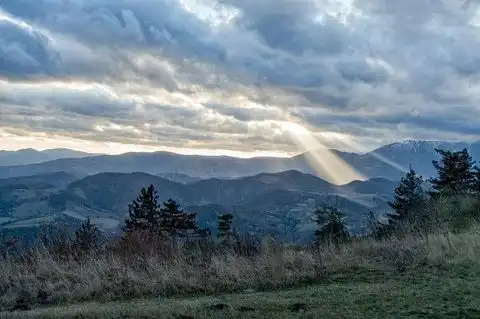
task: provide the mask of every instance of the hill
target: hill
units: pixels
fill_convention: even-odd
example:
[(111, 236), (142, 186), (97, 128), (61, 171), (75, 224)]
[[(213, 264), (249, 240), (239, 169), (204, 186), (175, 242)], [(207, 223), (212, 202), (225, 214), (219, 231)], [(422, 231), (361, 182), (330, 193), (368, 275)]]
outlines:
[(348, 192), (348, 193), (373, 194), (381, 193), (384, 194), (393, 194), (394, 190), (398, 185), (398, 182), (396, 181), (389, 180), (385, 178), (373, 178), (367, 181), (353, 181), (338, 188), (339, 190)]
[(79, 178), (74, 175), (63, 172), (53, 172), (55, 173), (40, 174), (42, 175), (24, 176), (4, 179), (0, 179), (0, 187), (5, 186), (23, 185), (27, 187), (44, 187), (52, 187), (63, 188), (67, 186)]
[(74, 193), (88, 201), (92, 207), (101, 210), (124, 212), (128, 206), (138, 195), (141, 188), (146, 187), (152, 184), (160, 191), (161, 200), (165, 200), (169, 198), (174, 198), (181, 203), (189, 203), (193, 202), (192, 189), (182, 184), (173, 182), (165, 179), (144, 173), (133, 173), (129, 174), (119, 173), (101, 173), (96, 175), (90, 176), (75, 182), (69, 185), (66, 193)]
[(159, 173), (161, 174), (157, 174), (157, 176), (171, 181), (183, 184), (188, 184), (200, 181), (203, 178), (191, 176), (186, 174), (178, 173)]
[(209, 179), (187, 184), (177, 183), (167, 179), (145, 173), (101, 173), (85, 177), (74, 181), (65, 186), (74, 177), (66, 173), (56, 173), (0, 180), (0, 214), (5, 218), (4, 228), (19, 222), (32, 227), (43, 221), (67, 216), (77, 220), (83, 220), (87, 217), (107, 231), (116, 231), (126, 217), (128, 206), (138, 195), (141, 188), (153, 184), (158, 191), (160, 201), (165, 201), (170, 198), (176, 200), (186, 209), (199, 214), (199, 223), (215, 228), (217, 216), (227, 212), (234, 212), (237, 228), (250, 231), (278, 231), (280, 235), (285, 236), (292, 232), (299, 232), (299, 237), (311, 235), (310, 230), (314, 227), (312, 215), (317, 206), (327, 204), (339, 205), (349, 218), (354, 231), (359, 231), (364, 215), (371, 209), (382, 206), (391, 195), (390, 190), (376, 180), (357, 182), (355, 188), (350, 185), (339, 186), (331, 184), (315, 176), (297, 171), (291, 170), (277, 173), (265, 173), (234, 179)]

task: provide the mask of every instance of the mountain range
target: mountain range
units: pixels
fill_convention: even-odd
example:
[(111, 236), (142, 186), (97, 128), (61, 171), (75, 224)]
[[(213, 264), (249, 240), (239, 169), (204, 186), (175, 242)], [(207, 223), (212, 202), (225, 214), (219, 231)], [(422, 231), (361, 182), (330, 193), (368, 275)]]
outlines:
[(292, 170), (275, 173), (263, 173), (247, 177), (228, 179), (214, 178), (186, 183), (175, 182), (161, 177), (141, 172), (133, 173), (101, 173), (78, 179), (73, 175), (63, 172), (51, 173), (26, 177), (18, 177), (0, 180), (0, 223), (3, 230), (36, 228), (42, 223), (62, 220), (77, 224), (88, 217), (104, 231), (113, 232), (118, 231), (128, 212), (128, 206), (138, 194), (141, 188), (153, 184), (159, 192), (160, 200), (165, 201), (170, 198), (176, 200), (187, 210), (198, 214), (199, 224), (215, 229), (217, 216), (227, 212), (233, 212), (238, 229), (251, 232), (270, 231), (284, 236), (295, 233), (298, 238), (309, 235), (314, 228), (313, 213), (317, 207), (326, 204), (338, 205), (349, 217), (354, 231), (359, 231), (364, 216), (371, 209), (375, 210), (384, 209), (396, 186), (396, 182), (378, 178), (367, 181), (358, 181), (340, 186), (329, 183), (315, 176)]
[[(105, 232), (118, 232), (126, 216), (129, 204), (138, 194), (141, 188), (154, 184), (158, 190), (161, 200), (175, 199), (187, 210), (198, 214), (199, 224), (215, 229), (217, 215), (231, 211), (235, 217), (236, 227), (244, 231), (261, 232), (273, 232), (285, 237), (293, 234), (297, 238), (307, 238), (314, 230), (313, 212), (319, 205), (332, 204), (344, 211), (349, 219), (352, 231), (359, 232), (366, 214), (371, 210), (382, 213), (388, 209), (387, 202), (392, 199), (394, 189), (407, 166), (411, 166), (424, 177), (434, 176), (435, 172), (431, 161), (437, 159), (436, 148), (455, 150), (467, 148), (474, 159), (480, 159), (480, 143), (461, 143), (414, 141), (405, 141), (384, 146), (366, 154), (331, 151), (368, 179), (363, 181), (357, 180), (339, 186), (325, 180), (324, 172), (315, 171), (309, 166), (306, 153), (289, 158), (239, 158), (220, 156), (183, 155), (165, 152), (147, 153), (130, 153), (119, 155), (97, 155), (65, 150), (39, 151), (25, 150), (17, 152), (3, 152), (4, 164), (18, 156), (17, 163), (28, 164), (0, 166), (0, 231), (22, 230), (29, 231), (44, 223), (63, 221), (75, 226), (88, 216)], [(43, 154), (47, 159), (43, 162), (37, 153)], [(28, 161), (42, 161), (36, 164)]]
[[(0, 178), (36, 175), (57, 172), (65, 172), (76, 176), (83, 177), (104, 172), (120, 172), (124, 173), (143, 172), (181, 182), (211, 178), (235, 178), (264, 173), (273, 173), (288, 170), (296, 170), (306, 173), (312, 174), (329, 181), (329, 175), (324, 171), (315, 170), (310, 166), (307, 154), (302, 154), (288, 158), (257, 157), (253, 158), (239, 158), (223, 156), (209, 156), (187, 155), (165, 152), (143, 153), (129, 153), (118, 155), (97, 155), (73, 152), (70, 157), (68, 151), (61, 151), (57, 150), (40, 152), (44, 156), (57, 158), (37, 163), (41, 158), (37, 156), (24, 155), (30, 150), (22, 150), (19, 154), (13, 153), (3, 157), (12, 159), (18, 157), (23, 159), (15, 161), (17, 165), (6, 165), (0, 166)], [(405, 141), (383, 146), (373, 151), (365, 153), (355, 153), (332, 150), (338, 157), (366, 178), (375, 178), (379, 177), (394, 180), (398, 180), (409, 166), (413, 167), (417, 172), (425, 177), (433, 176), (435, 172), (431, 161), (438, 158), (434, 148), (454, 150), (467, 148), (474, 159), (480, 159), (480, 143), (416, 141)], [(325, 150), (317, 150), (320, 157)], [(23, 164), (29, 161), (36, 161), (33, 163)]]
[(66, 149), (52, 149), (40, 151), (33, 149), (23, 149), (16, 151), (10, 151), (0, 150), (0, 166), (24, 165), (33, 164), (50, 161), (58, 159), (67, 158), (81, 158), (96, 155), (83, 152)]

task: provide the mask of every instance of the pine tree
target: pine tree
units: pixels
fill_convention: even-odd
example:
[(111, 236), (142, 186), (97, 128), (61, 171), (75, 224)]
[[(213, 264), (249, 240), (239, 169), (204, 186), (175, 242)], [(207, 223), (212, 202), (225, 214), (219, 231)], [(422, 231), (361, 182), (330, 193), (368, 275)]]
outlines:
[(366, 222), (366, 229), (367, 235), (372, 236), (377, 239), (380, 239), (386, 237), (390, 234), (391, 234), (391, 226), (386, 223), (382, 222), (377, 214), (376, 215), (373, 211), (369, 210), (368, 214), (367, 214), (365, 222)]
[(158, 228), (158, 221), (160, 213), (160, 207), (158, 203), (158, 194), (153, 185), (150, 185), (147, 189), (143, 188), (142, 189), (139, 196), (129, 206), (129, 215), (125, 222), (124, 231), (128, 233), (136, 231), (144, 231), (155, 232)]
[(480, 168), (477, 166), (475, 166), (473, 170), (474, 179), (473, 192), (477, 197), (480, 196)]
[(233, 219), (233, 215), (228, 213), (222, 215), (218, 217), (218, 237), (220, 240), (222, 244), (229, 244), (232, 236), (233, 236), (232, 227), (231, 227)]
[(317, 209), (315, 212), (315, 220), (317, 224), (317, 229), (315, 233), (317, 244), (324, 242), (334, 243), (337, 244), (341, 241), (343, 241), (350, 237), (347, 227), (347, 225), (344, 214), (334, 207), (327, 206)]
[(211, 230), (208, 228), (198, 228), (196, 232), (199, 238), (201, 239), (205, 239), (211, 236)]
[(475, 162), (468, 153), (467, 148), (460, 151), (454, 152), (437, 149), (436, 150), (442, 157), (439, 163), (437, 160), (432, 162), (437, 171), (438, 177), (429, 180), (434, 190), (431, 195), (435, 196), (440, 195), (455, 195), (472, 193), (475, 188), (475, 179), (474, 166)]
[(392, 227), (398, 226), (399, 223), (413, 221), (417, 212), (420, 210), (425, 202), (425, 195), (422, 187), (423, 179), (421, 176), (417, 176), (416, 172), (410, 168), (410, 170), (401, 180), (395, 191), (394, 202), (388, 202), (388, 205), (393, 209), (393, 213), (386, 216), (389, 218), (389, 225), (394, 226)]
[(192, 213), (185, 212), (184, 210), (180, 209), (180, 205), (170, 198), (168, 201), (163, 204), (164, 207), (160, 210), (159, 225), (159, 229), (162, 234), (167, 237), (174, 240), (174, 241), (178, 238), (187, 238), (188, 241), (190, 235), (195, 235), (198, 230), (196, 219), (196, 214)]
[(80, 227), (75, 233), (75, 239), (73, 245), (76, 249), (83, 251), (89, 251), (93, 249), (98, 249), (99, 247), (101, 235), (100, 230), (95, 226), (97, 225), (92, 224), (89, 216), (87, 219)]

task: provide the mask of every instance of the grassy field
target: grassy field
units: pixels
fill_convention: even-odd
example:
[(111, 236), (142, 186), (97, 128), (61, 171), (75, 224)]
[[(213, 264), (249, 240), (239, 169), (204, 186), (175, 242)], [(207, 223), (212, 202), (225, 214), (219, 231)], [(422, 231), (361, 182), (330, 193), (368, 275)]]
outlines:
[(480, 269), (477, 264), (480, 259), (480, 230), (476, 228), (461, 234), (436, 234), (427, 238), (414, 236), (383, 241), (369, 239), (357, 241), (338, 247), (325, 247), (318, 252), (265, 245), (257, 256), (246, 257), (216, 252), (209, 256), (176, 254), (168, 259), (161, 259), (156, 253), (137, 260), (124, 260), (115, 255), (96, 255), (81, 261), (56, 259), (41, 250), (28, 261), (5, 260), (1, 263), (0, 280), (0, 318), (251, 318), (480, 318)]
[(0, 313), (1, 318), (176, 318), (360, 318), (480, 318), (480, 269), (459, 267), (434, 273), (407, 273), (402, 275), (391, 273), (361, 273), (339, 276), (328, 283), (281, 291), (263, 292), (248, 292), (220, 295), (212, 297), (168, 298), (134, 300), (123, 302), (87, 303), (56, 307), (40, 308), (29, 311)]
[(176, 250), (168, 257), (155, 250), (142, 255), (124, 255), (110, 251), (88, 255), (81, 259), (59, 258), (44, 250), (38, 250), (27, 259), (8, 258), (0, 261), (0, 318), (243, 318), (323, 318), (480, 318), (480, 266), (480, 231), (478, 227), (460, 234), (444, 233), (425, 236), (412, 235), (384, 240), (360, 239), (338, 246), (323, 246), (318, 250), (287, 247), (266, 241), (259, 252), (251, 256), (239, 255), (227, 250), (197, 251)]

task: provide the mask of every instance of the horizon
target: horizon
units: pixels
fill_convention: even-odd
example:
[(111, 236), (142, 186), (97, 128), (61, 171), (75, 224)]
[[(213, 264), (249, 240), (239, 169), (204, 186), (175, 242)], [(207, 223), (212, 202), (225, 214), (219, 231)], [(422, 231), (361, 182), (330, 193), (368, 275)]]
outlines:
[[(118, 155), (128, 153), (137, 153), (168, 152), (186, 155), (219, 156), (226, 156), (242, 158), (263, 157), (291, 157), (309, 151), (299, 146), (291, 147), (296, 151), (286, 151), (282, 152), (255, 150), (247, 152), (225, 149), (217, 149), (183, 148), (146, 145), (115, 143), (110, 142), (100, 143), (90, 141), (68, 140), (52, 140), (43, 138), (42, 143), (38, 146), (33, 143), (31, 138), (26, 139), (20, 138), (17, 142), (13, 139), (2, 138), (0, 126), (0, 144), (3, 151), (15, 151), (29, 149), (33, 149), (38, 151), (58, 149), (65, 149), (94, 154)], [(387, 141), (385, 145), (376, 143), (366, 147), (362, 146), (362, 151), (345, 143), (333, 143), (327, 140), (322, 143), (318, 143), (315, 148), (325, 148), (329, 150), (336, 150), (344, 152), (352, 152), (359, 153), (372, 151), (379, 147), (396, 142)]]
[[(0, 152), (14, 152), (32, 150), (39, 152), (62, 150), (86, 153), (86, 154), (95, 156), (100, 155), (119, 155), (128, 154), (157, 153), (163, 152), (181, 155), (204, 156), (219, 157), (226, 156), (224, 157), (245, 158), (245, 159), (263, 157), (278, 158), (289, 158), (304, 154), (312, 151), (310, 150), (306, 150), (301, 152), (286, 154), (273, 154), (269, 153), (256, 155), (255, 153), (246, 154), (241, 152), (234, 152), (226, 150), (220, 150), (213, 153), (208, 150), (184, 150), (183, 152), (176, 149), (171, 150), (158, 148), (149, 150), (141, 150), (137, 151), (133, 150), (129, 150), (122, 152), (105, 153), (101, 152), (94, 153), (79, 149), (65, 147), (51, 148), (44, 148), (29, 147), (25, 148), (5, 149), (0, 149)], [(429, 140), (422, 140), (406, 139), (388, 143), (377, 147), (360, 152), (355, 151), (355, 149), (349, 150), (342, 150), (334, 148), (328, 148), (329, 151), (335, 151), (347, 153), (353, 153), (358, 154), (371, 153), (379, 148), (391, 145), (414, 142), (443, 143), (461, 143), (472, 144), (480, 141), (451, 141)]]

